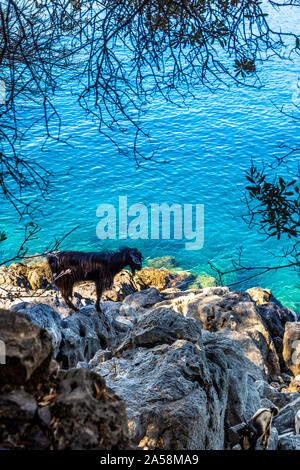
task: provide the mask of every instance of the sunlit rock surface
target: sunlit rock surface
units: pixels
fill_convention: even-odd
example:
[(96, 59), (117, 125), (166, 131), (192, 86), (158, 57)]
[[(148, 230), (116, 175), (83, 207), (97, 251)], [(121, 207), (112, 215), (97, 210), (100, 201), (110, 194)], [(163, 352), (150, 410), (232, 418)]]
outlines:
[[(269, 293), (256, 303), (253, 292), (230, 291), (227, 287), (214, 286), (183, 291), (160, 284), (162, 269), (146, 268), (158, 272), (159, 288), (145, 285), (128, 271), (123, 271), (101, 303), (102, 314), (97, 314), (94, 305), (95, 296), (93, 284), (87, 283), (76, 286), (74, 296), (80, 312), (74, 313), (65, 305), (57, 291), (38, 289), (34, 292), (24, 281), (21, 266), (16, 266), (16, 282), (12, 285), (1, 284), (0, 288), (8, 290), (8, 294), (1, 299), (1, 303), (12, 310), (0, 312), (0, 338), (8, 343), (8, 367), (1, 369), (2, 397), (0, 404), (0, 415), (5, 418), (1, 430), (1, 440), (6, 444), (14, 434), (13, 447), (23, 448), (20, 442), (30, 442), (29, 448), (50, 449), (108, 448), (171, 449), (224, 449), (239, 448), (237, 428), (261, 407), (279, 406), (280, 412), (273, 422), (269, 449), (297, 448), (298, 442), (294, 435), (295, 414), (300, 408), (296, 373), (298, 369), (291, 368), (292, 347), (291, 339), (298, 338), (296, 316), (292, 311), (281, 306)], [(22, 425), (15, 422), (19, 414)], [(100, 429), (99, 422), (107, 423)]]

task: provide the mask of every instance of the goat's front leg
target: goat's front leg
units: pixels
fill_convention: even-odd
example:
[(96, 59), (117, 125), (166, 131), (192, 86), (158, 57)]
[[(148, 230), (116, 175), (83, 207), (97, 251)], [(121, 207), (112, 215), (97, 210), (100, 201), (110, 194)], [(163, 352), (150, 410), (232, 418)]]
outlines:
[(80, 311), (79, 310), (72, 302), (71, 299), (63, 295), (62, 295), (66, 303), (70, 308), (76, 312)]
[(263, 446), (266, 440), (266, 431), (267, 433), (266, 429), (262, 435), (261, 442), (260, 440), (260, 445)]
[(95, 283), (96, 287), (96, 305), (95, 303), (96, 311), (99, 313), (101, 313), (100, 302), (103, 290), (103, 288), (102, 283), (98, 282)]
[(266, 437), (265, 441), (264, 450), (267, 450), (269, 446), (269, 443), (271, 431), (271, 422), (266, 431)]

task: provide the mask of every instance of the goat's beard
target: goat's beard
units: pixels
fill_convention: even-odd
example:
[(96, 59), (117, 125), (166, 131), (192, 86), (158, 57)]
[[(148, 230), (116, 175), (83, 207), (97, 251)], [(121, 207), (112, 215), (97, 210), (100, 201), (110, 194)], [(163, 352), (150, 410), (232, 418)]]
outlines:
[(131, 271), (134, 277), (136, 270), (140, 270), (142, 269), (142, 265), (136, 265), (134, 266), (130, 265), (130, 267)]

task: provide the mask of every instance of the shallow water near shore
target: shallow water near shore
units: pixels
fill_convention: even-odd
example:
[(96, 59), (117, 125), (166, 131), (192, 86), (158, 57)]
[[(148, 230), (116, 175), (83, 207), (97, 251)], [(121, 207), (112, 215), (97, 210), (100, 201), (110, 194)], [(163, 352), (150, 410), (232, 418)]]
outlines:
[[(188, 107), (177, 107), (157, 99), (152, 102), (148, 113), (143, 119), (145, 125), (151, 132), (152, 146), (156, 151), (157, 159), (168, 163), (145, 162), (137, 169), (134, 161), (118, 151), (113, 144), (98, 133), (96, 123), (87, 119), (66, 84), (55, 101), (63, 122), (62, 136), (71, 136), (70, 145), (52, 142), (41, 152), (42, 137), (38, 124), (34, 128), (34, 138), (23, 145), (23, 152), (47, 168), (54, 176), (49, 196), (42, 206), (43, 213), (36, 213), (34, 219), (42, 229), (38, 236), (30, 245), (30, 253), (38, 253), (44, 250), (53, 238), (62, 236), (76, 225), (81, 226), (64, 243), (64, 248), (88, 251), (115, 248), (125, 245), (135, 246), (141, 250), (145, 258), (170, 255), (175, 257), (179, 266), (194, 273), (214, 274), (208, 265), (208, 259), (222, 270), (231, 269), (231, 257), (240, 247), (244, 247), (244, 262), (250, 266), (271, 266), (278, 261), (273, 258), (287, 245), (287, 240), (266, 239), (254, 229), (249, 229), (242, 218), (246, 210), (241, 200), (246, 181), (245, 172), (253, 161), (258, 164), (272, 162), (274, 155), (280, 154), (278, 147), (281, 143), (295, 143), (297, 136), (297, 123), (279, 112), (275, 107), (292, 106), (298, 81), (298, 70), (296, 63), (273, 61), (263, 66), (260, 76), (265, 88), (257, 89), (236, 87), (213, 94), (202, 88), (196, 90), (197, 100), (189, 100)], [(99, 204), (109, 203), (118, 208), (118, 196), (127, 196), (128, 204), (141, 203), (148, 207), (153, 203), (204, 204), (204, 247), (198, 251), (185, 250), (185, 240), (99, 240), (96, 235), (97, 218), (96, 211)], [(255, 285), (270, 289), (280, 301), (300, 314), (299, 280), (294, 270), (270, 271), (258, 278), (236, 284), (233, 289), (246, 289)], [(22, 241), (23, 227), (22, 222), (16, 227), (17, 217), (15, 211), (5, 202), (1, 201), (0, 228), (7, 233), (8, 238), (1, 246), (1, 257), (10, 258)], [(284, 177), (290, 171), (296, 172), (297, 164), (296, 158), (289, 166), (280, 168), (280, 172)], [(227, 279), (228, 283), (242, 280), (236, 274)], [(130, 137), (119, 135), (118, 140), (125, 145)], [(24, 117), (32, 110), (24, 110)]]

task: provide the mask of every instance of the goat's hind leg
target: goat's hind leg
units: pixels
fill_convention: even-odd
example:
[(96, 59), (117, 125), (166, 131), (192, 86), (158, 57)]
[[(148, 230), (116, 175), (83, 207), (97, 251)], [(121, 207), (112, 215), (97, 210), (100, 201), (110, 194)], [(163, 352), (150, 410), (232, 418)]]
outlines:
[(70, 308), (76, 312), (80, 311), (79, 310), (72, 302), (71, 297), (72, 299), (72, 286), (67, 289), (63, 289), (65, 290), (61, 291), (62, 292), (62, 296), (66, 303)]
[(96, 300), (95, 307), (97, 312), (100, 313), (101, 313), (100, 302), (103, 290), (103, 287), (101, 283), (97, 282), (95, 283), (96, 289)]
[(269, 445), (270, 436), (271, 432), (271, 423), (270, 423), (267, 428), (265, 432), (266, 439), (265, 440), (264, 450), (267, 450)]
[(76, 312), (80, 311), (79, 310), (72, 302), (70, 298), (66, 297), (63, 296), (64, 299), (66, 303), (70, 308)]

